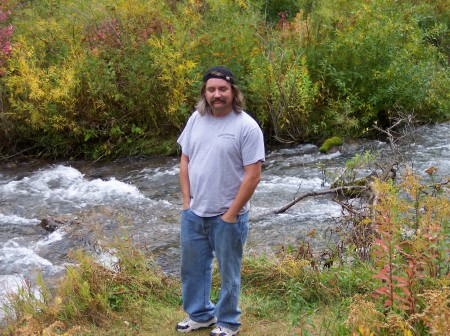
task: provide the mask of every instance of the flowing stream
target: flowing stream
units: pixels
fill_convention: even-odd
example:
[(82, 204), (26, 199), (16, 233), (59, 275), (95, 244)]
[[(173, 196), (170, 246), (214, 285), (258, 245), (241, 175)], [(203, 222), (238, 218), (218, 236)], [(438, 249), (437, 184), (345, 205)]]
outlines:
[[(38, 270), (47, 278), (55, 278), (61, 275), (70, 262), (67, 255), (70, 250), (82, 248), (94, 254), (98, 260), (107, 264), (112, 258), (102, 247), (109, 238), (126, 234), (137, 244), (153, 253), (157, 261), (167, 273), (177, 275), (179, 262), (179, 215), (181, 204), (178, 181), (178, 158), (129, 158), (107, 163), (97, 163), (84, 161), (5, 163), (0, 163), (0, 304), (8, 291), (13, 291), (27, 279), (32, 282)], [(286, 204), (303, 193), (328, 187), (331, 180), (329, 176), (342, 170), (347, 160), (356, 154), (371, 150), (389, 155), (389, 146), (382, 141), (361, 141), (344, 145), (340, 150), (330, 154), (320, 154), (316, 145), (302, 145), (294, 148), (275, 150), (269, 153), (263, 167), (263, 177), (252, 199), (252, 216), (259, 218), (252, 221), (246, 249), (248, 253), (272, 253), (283, 245), (309, 240), (316, 246), (327, 243), (321, 234), (334, 225), (341, 214), (341, 208), (327, 196), (306, 199), (289, 209), (286, 213), (274, 216), (264, 216), (270, 211)], [(450, 176), (450, 123), (420, 127), (408, 144), (402, 146), (401, 151), (414, 170), (422, 174), (425, 169), (431, 166), (438, 167), (438, 176)], [(41, 224), (43, 220), (54, 226), (52, 231), (44, 229)], [(314, 228), (316, 235), (307, 235)]]

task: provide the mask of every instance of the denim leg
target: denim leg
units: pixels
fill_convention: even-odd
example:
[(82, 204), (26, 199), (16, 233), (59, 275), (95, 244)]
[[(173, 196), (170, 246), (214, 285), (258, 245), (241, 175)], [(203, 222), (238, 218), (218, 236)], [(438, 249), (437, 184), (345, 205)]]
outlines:
[(210, 299), (210, 295), (212, 276), (212, 271), (213, 251), (208, 236), (209, 230), (208, 225), (203, 218), (196, 215), (189, 209), (183, 211), (181, 215), (181, 272), (183, 305), (183, 309), (189, 314), (190, 318), (197, 322), (204, 322), (210, 320), (214, 315), (214, 306)]
[(215, 314), (218, 319), (218, 325), (226, 327), (235, 330), (239, 328), (240, 324), (239, 319), (241, 312), (238, 306), (240, 292), (241, 278), (241, 270), (243, 251), (243, 246), (247, 237), (249, 226), (249, 213), (238, 216), (238, 223), (228, 223), (223, 221), (219, 216), (214, 219), (215, 223), (211, 227), (211, 242), (215, 251), (221, 277), (221, 286), (219, 300), (215, 309)]

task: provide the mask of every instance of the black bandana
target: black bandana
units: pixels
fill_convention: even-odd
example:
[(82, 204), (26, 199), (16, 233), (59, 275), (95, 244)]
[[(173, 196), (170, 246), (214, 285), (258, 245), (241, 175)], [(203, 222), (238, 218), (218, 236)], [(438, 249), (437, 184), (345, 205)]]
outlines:
[[(203, 78), (203, 83), (212, 78), (216, 78), (225, 80), (230, 83), (234, 85), (234, 77), (231, 71), (227, 68), (223, 66), (215, 66), (213, 67), (208, 69), (205, 74)], [(217, 72), (222, 74), (223, 75), (212, 74), (212, 72)]]

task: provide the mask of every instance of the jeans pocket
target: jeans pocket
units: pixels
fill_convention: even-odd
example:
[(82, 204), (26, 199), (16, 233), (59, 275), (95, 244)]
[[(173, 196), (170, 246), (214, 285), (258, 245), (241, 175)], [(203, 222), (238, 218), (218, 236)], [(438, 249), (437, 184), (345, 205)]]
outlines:
[(222, 219), (222, 215), (220, 215), (219, 218), (220, 221), (227, 224), (231, 225), (235, 225), (239, 223), (239, 220), (235, 222), (229, 222), (225, 221)]

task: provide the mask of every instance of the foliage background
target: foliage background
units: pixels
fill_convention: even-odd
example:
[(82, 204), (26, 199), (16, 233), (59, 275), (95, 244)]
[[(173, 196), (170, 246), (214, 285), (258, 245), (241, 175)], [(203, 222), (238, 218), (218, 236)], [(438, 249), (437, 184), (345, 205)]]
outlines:
[(384, 0), (181, 0), (92, 0), (0, 0), (0, 154), (6, 158), (21, 153), (54, 158), (84, 157), (97, 159), (117, 156), (176, 152), (175, 139), (182, 129), (198, 98), (201, 75), (209, 66), (221, 64), (231, 67), (246, 98), (246, 110), (257, 119), (264, 131), (268, 145), (284, 142), (320, 141), (330, 136), (355, 137), (366, 135), (371, 125), (386, 126), (391, 118), (406, 112), (411, 113), (422, 123), (450, 120), (450, 22), (448, 1)]

